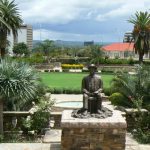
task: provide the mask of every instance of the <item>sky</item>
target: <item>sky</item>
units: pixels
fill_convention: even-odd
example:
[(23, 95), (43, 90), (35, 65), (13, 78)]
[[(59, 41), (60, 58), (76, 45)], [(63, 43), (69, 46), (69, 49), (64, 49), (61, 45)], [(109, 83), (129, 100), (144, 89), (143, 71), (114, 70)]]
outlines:
[(132, 31), (133, 25), (127, 21), (134, 15), (136, 11), (150, 11), (150, 0), (14, 0), (18, 5), (20, 13), (25, 24), (31, 24), (33, 27), (33, 40), (43, 40), (47, 39), (54, 40), (77, 41), (85, 41), (106, 42), (122, 42), (124, 33), (128, 31)]

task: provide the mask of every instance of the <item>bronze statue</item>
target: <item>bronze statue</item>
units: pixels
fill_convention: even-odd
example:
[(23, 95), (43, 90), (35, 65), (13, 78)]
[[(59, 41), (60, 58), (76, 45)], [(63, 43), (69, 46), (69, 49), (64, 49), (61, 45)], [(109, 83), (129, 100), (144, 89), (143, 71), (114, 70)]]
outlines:
[(83, 101), (83, 108), (77, 110), (73, 110), (72, 115), (72, 117), (79, 118), (88, 118), (92, 117), (97, 118), (106, 118), (112, 116), (112, 111), (107, 108), (102, 106), (102, 92), (101, 94), (103, 87), (103, 83), (101, 77), (96, 74), (97, 68), (94, 64), (90, 64), (88, 68), (90, 73), (89, 74), (89, 75), (83, 78), (82, 83)]
[(94, 64), (90, 64), (88, 68), (90, 73), (89, 75), (83, 78), (82, 83), (83, 100), (83, 107), (85, 110), (86, 111), (93, 113), (99, 113), (100, 109), (101, 111), (102, 103), (102, 99), (101, 94), (103, 86), (103, 81), (102, 83), (101, 77), (96, 74), (95, 74), (97, 70), (97, 68)]

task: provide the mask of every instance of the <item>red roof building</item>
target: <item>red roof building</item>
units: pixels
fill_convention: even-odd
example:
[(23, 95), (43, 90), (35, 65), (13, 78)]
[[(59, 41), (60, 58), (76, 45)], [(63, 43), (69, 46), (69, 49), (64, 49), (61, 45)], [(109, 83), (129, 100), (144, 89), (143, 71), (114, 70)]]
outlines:
[(105, 54), (111, 58), (119, 57), (120, 58), (125, 58), (131, 56), (133, 56), (134, 52), (134, 43), (112, 43), (112, 44), (104, 46), (101, 48), (104, 50)]

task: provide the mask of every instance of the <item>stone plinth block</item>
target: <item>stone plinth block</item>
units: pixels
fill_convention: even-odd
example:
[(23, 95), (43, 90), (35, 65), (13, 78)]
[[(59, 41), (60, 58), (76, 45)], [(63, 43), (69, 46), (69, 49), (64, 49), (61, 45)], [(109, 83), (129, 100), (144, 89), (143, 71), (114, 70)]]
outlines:
[(127, 124), (126, 123), (125, 118), (123, 118), (120, 112), (121, 111), (113, 110), (113, 114), (112, 117), (110, 117), (103, 119), (92, 118), (84, 119), (75, 118), (71, 117), (72, 110), (64, 110), (62, 116), (61, 123), (62, 131), (61, 144), (62, 150), (125, 150), (125, 140)]

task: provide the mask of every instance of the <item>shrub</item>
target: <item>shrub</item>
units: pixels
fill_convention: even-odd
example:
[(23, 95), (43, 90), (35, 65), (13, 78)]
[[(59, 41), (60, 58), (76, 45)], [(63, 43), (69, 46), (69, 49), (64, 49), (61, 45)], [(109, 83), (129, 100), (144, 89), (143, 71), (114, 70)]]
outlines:
[(25, 132), (26, 134), (27, 132), (28, 131), (32, 130), (36, 131), (39, 135), (42, 131), (42, 129), (46, 128), (48, 126), (50, 117), (50, 110), (52, 106), (54, 103), (54, 101), (50, 101), (49, 99), (50, 98), (42, 97), (38, 103), (36, 109), (37, 109), (35, 113), (34, 111), (34, 114), (30, 116), (29, 115), (26, 119), (22, 119), (22, 128)]
[(113, 93), (110, 97), (109, 95), (109, 99), (113, 105), (120, 106), (126, 106), (124, 107), (129, 106), (128, 103), (129, 103), (127, 99), (120, 93)]
[(30, 57), (14, 57), (15, 60), (19, 62), (25, 62), (31, 64), (39, 63), (43, 63), (45, 60), (43, 56), (41, 55), (37, 55), (39, 54), (35, 55), (37, 54), (33, 55)]
[[(135, 62), (132, 58), (126, 59), (111, 59), (107, 58), (109, 59), (102, 58), (98, 58), (100, 59), (95, 61), (98, 61), (100, 65), (101, 64), (107, 64), (112, 65), (110, 64), (114, 65), (127, 64), (131, 65), (135, 63), (136, 61)], [(94, 62), (95, 60), (92, 60), (91, 63), (96, 63)]]
[(69, 88), (49, 88), (48, 87), (47, 92), (49, 92), (53, 94), (81, 94), (81, 90), (77, 89)]
[(83, 67), (83, 64), (63, 64), (61, 65), (62, 69), (83, 69), (84, 65)]
[(134, 122), (135, 122), (135, 126), (133, 130), (132, 129), (132, 133), (135, 139), (140, 143), (146, 144), (150, 143), (150, 112), (147, 113), (149, 114), (145, 114), (140, 111), (139, 112), (138, 111), (139, 115), (133, 118)]
[(103, 91), (105, 94), (105, 95), (110, 96), (111, 94), (111, 89), (109, 88), (104, 88)]

